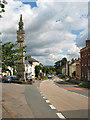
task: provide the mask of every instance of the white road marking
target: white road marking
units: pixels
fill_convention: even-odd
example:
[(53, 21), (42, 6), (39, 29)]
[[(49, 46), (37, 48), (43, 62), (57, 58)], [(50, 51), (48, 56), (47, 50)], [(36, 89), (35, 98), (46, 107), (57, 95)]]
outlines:
[(43, 97), (44, 99), (46, 98), (44, 97)]
[(52, 108), (50, 109), (56, 109), (53, 105), (48, 105)]
[(55, 113), (57, 114), (59, 118), (64, 119), (66, 118), (60, 113)]
[(48, 100), (46, 100), (46, 103), (50, 103), (50, 101)]

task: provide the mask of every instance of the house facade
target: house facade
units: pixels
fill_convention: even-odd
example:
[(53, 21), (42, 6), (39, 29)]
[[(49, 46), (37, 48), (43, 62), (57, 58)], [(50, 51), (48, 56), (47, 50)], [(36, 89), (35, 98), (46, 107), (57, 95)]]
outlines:
[(76, 60), (72, 59), (69, 65), (69, 76), (73, 78), (76, 78)]
[(39, 65), (39, 61), (38, 61), (35, 59), (31, 57), (32, 58), (25, 57), (25, 68), (26, 78), (28, 78), (29, 77), (34, 79), (35, 77), (35, 66), (38, 65)]
[(81, 62), (81, 79), (85, 81), (90, 81), (90, 40), (86, 40), (86, 47), (85, 47), (80, 50)]
[(69, 76), (69, 62), (71, 61), (67, 61), (66, 66), (66, 76)]
[(66, 75), (66, 64), (62, 66), (62, 74), (65, 75)]
[(76, 79), (81, 79), (81, 59), (79, 58), (77, 59), (76, 68)]

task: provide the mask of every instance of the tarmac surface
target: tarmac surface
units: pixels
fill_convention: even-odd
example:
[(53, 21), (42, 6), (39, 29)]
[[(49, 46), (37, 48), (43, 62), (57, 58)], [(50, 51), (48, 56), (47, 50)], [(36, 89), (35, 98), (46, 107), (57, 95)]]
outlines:
[[(47, 81), (43, 81), (40, 85), (40, 89), (43, 93), (46, 98), (49, 99), (52, 104), (58, 111), (62, 113), (65, 118), (88, 118), (88, 97), (84, 95), (79, 94), (66, 89), (55, 84), (55, 82), (51, 80), (45, 80)], [(70, 89), (70, 86), (69, 87)]]
[(5, 118), (15, 118), (13, 119), (20, 118), (49, 118), (53, 119), (54, 118), (59, 119), (72, 118), (84, 118), (82, 119), (88, 118), (88, 111), (89, 107), (88, 102), (88, 98), (90, 98), (87, 93), (88, 93), (87, 89), (81, 88), (74, 84), (68, 84), (64, 82), (58, 78), (56, 78), (52, 80), (40, 80), (35, 82), (35, 84), (31, 85), (17, 84), (13, 84), (3, 83), (2, 86), (2, 101), (0, 104), (1, 105), (2, 103), (2, 117)]

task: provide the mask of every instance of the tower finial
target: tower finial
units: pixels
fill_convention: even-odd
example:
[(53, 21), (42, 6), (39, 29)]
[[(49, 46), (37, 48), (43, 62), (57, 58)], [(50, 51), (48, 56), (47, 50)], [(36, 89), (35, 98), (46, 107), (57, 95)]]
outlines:
[(22, 13), (20, 16), (20, 21), (22, 21)]
[(23, 30), (23, 24), (22, 17), (22, 13), (20, 16), (19, 26), (19, 30)]

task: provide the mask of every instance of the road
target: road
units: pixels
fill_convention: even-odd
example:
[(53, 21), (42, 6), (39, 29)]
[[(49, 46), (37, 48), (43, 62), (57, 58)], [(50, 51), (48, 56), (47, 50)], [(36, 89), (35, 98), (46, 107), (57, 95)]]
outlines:
[[(56, 79), (52, 80), (47, 80), (34, 82), (36, 83), (32, 85), (26, 85), (22, 84), (22, 85), (17, 84), (13, 84), (3, 83), (2, 86), (2, 117), (5, 118), (15, 118), (13, 119), (20, 118), (54, 118), (58, 119), (67, 118), (88, 118), (88, 97), (86, 89), (77, 88), (76, 85), (68, 84), (64, 83), (64, 85), (59, 79)], [(77, 89), (74, 89), (75, 88)]]
[[(46, 98), (49, 99), (52, 104), (58, 111), (62, 113), (65, 118), (88, 118), (88, 98), (86, 94), (89, 91), (84, 91), (87, 92), (83, 94), (83, 95), (77, 92), (77, 93), (71, 91), (67, 89), (65, 89), (65, 85), (63, 83), (60, 87), (60, 85), (56, 85), (54, 81), (50, 80), (45, 80), (47, 81), (43, 81), (40, 85), (40, 89), (43, 93)], [(78, 88), (78, 90), (80, 89), (82, 88)], [(68, 88), (70, 88), (69, 86)]]
[(20, 118), (56, 118), (58, 120), (58, 115), (55, 113), (58, 113), (58, 111), (54, 109), (51, 109), (49, 105), (49, 103), (47, 103), (40, 92), (39, 88), (37, 88), (37, 85), (26, 85), (12, 84), (4, 83), (2, 86), (2, 109), (3, 107), (2, 112), (2, 117), (5, 118), (15, 118), (13, 119)]

